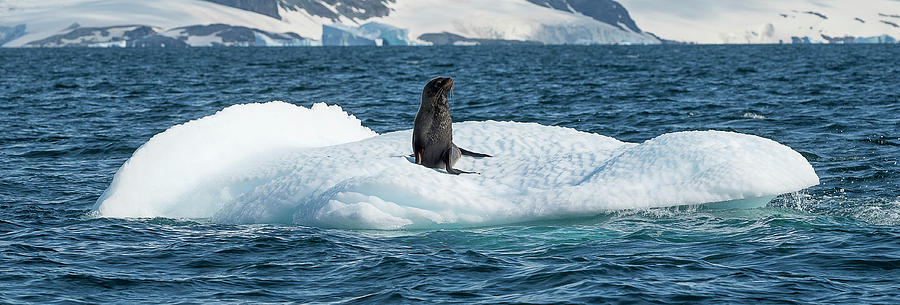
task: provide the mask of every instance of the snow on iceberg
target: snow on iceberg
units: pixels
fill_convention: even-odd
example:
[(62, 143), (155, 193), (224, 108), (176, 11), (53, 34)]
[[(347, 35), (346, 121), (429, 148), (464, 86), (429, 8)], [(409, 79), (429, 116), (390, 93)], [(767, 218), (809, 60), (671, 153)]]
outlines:
[(490, 158), (462, 158), (455, 167), (482, 173), (478, 175), (455, 175), (413, 164), (409, 155), (411, 129), (377, 135), (339, 107), (320, 104), (307, 108), (280, 102), (231, 106), (213, 115), (172, 127), (148, 140), (117, 172), (113, 181), (95, 205), (97, 215), (105, 217), (149, 217), (196, 218), (227, 223), (289, 223), (321, 227), (360, 229), (402, 229), (455, 227), (505, 224), (525, 221), (590, 216), (616, 209), (644, 208), (735, 201), (763, 204), (778, 194), (796, 191), (818, 184), (818, 178), (810, 164), (800, 154), (777, 142), (756, 136), (720, 131), (694, 131), (665, 134), (640, 144), (622, 142), (609, 137), (561, 127), (511, 122), (464, 122), (454, 124), (454, 142), (461, 147), (494, 155)]

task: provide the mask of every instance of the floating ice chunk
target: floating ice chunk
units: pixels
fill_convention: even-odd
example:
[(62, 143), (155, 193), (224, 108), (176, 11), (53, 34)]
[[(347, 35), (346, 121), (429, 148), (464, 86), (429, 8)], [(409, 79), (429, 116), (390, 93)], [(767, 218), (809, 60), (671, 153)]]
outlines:
[(226, 194), (228, 189), (226, 185), (210, 185), (217, 177), (234, 175), (237, 166), (248, 159), (278, 151), (308, 147), (318, 147), (349, 142), (375, 136), (375, 132), (361, 125), (359, 119), (347, 114), (338, 106), (315, 105), (310, 108), (299, 107), (283, 102), (271, 102), (231, 106), (213, 115), (174, 126), (162, 133), (156, 135), (138, 149), (133, 155), (117, 172), (111, 184), (98, 202), (98, 208), (101, 215), (117, 217), (208, 217), (220, 209), (219, 202), (212, 193), (208, 199), (189, 202), (183, 200), (200, 195), (211, 188), (222, 187), (217, 193)]
[(742, 115), (743, 118), (756, 119), (766, 119), (766, 117), (764, 115), (748, 112)]
[(366, 229), (434, 228), (505, 224), (524, 221), (589, 216), (615, 209), (643, 208), (736, 201), (745, 206), (759, 206), (778, 194), (796, 191), (819, 183), (811, 165), (798, 153), (774, 141), (751, 135), (717, 131), (695, 131), (666, 134), (639, 144), (621, 142), (612, 138), (566, 128), (514, 122), (466, 122), (454, 124), (454, 142), (461, 147), (491, 154), (494, 158), (461, 158), (455, 167), (482, 173), (478, 175), (454, 175), (414, 164), (409, 156), (411, 129), (377, 135), (336, 106), (315, 105), (309, 109), (280, 102), (232, 106), (214, 115), (170, 128), (144, 144), (120, 170), (95, 207), (99, 215), (109, 217), (148, 217), (203, 218), (226, 223), (289, 223), (322, 227)]

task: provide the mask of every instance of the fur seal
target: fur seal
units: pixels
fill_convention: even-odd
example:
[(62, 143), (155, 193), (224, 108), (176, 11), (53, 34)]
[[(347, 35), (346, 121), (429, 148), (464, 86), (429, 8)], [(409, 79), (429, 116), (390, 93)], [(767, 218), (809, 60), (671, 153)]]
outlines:
[(452, 168), (457, 160), (463, 155), (475, 157), (490, 157), (490, 155), (468, 151), (457, 147), (452, 141), (452, 124), (447, 96), (453, 85), (453, 79), (438, 77), (429, 81), (423, 89), (420, 106), (415, 119), (412, 140), (413, 153), (416, 163), (432, 168), (444, 168), (448, 173), (457, 175), (463, 173), (475, 173)]

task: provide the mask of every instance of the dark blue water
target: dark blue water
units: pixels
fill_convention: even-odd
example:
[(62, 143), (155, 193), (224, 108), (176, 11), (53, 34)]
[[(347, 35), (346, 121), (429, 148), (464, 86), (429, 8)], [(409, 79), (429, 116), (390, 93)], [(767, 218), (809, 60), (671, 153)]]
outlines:
[[(812, 46), (692, 46), (381, 48), (212, 48), (181, 50), (81, 49), (0, 49), (0, 303), (242, 303), (247, 302), (448, 303), (900, 303), (900, 75), (900, 48), (893, 45)], [(379, 133), (411, 128), (423, 84), (439, 74), (455, 77), (453, 120), (511, 120), (565, 126), (637, 143), (672, 131), (717, 129), (753, 134), (776, 140), (804, 154), (823, 182), (803, 192), (778, 197), (766, 208), (747, 210), (710, 210), (694, 207), (615, 211), (588, 218), (455, 230), (382, 232), (333, 230), (276, 224), (230, 225), (183, 219), (104, 219), (89, 216), (93, 204), (111, 181), (116, 170), (142, 143), (171, 126), (211, 114), (231, 104), (280, 100), (306, 106), (319, 102), (338, 104)]]

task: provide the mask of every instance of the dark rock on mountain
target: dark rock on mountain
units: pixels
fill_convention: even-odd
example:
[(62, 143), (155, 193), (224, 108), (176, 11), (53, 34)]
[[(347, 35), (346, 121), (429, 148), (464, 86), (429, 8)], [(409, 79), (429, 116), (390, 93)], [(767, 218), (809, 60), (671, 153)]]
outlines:
[(265, 43), (257, 39), (257, 34), (265, 36), (273, 40), (288, 41), (296, 41), (303, 40), (303, 37), (295, 33), (273, 33), (256, 29), (240, 26), (235, 26), (224, 24), (212, 24), (208, 25), (197, 25), (175, 28), (165, 32), (169, 35), (173, 34), (186, 40), (188, 36), (208, 36), (212, 35), (221, 38), (222, 43), (214, 42), (213, 45), (242, 45), (246, 46), (265, 45)]
[(63, 29), (63, 31), (73, 30), (82, 26), (79, 23), (75, 22), (68, 26), (67, 28)]
[(791, 37), (792, 41), (792, 44), (810, 44), (811, 42), (809, 38), (809, 37), (804, 36), (804, 37), (793, 36)]
[(136, 29), (124, 32), (124, 36), (125, 40), (133, 40), (145, 37), (149, 35), (156, 34), (155, 30), (148, 26), (140, 26), (136, 28)]
[(185, 41), (178, 39), (170, 37), (159, 35), (151, 35), (146, 37), (128, 41), (127, 47), (148, 48), (182, 48), (191, 47)]
[(813, 11), (806, 11), (804, 13), (816, 16), (821, 18), (825, 20), (829, 19), (828, 18), (827, 16), (821, 13)]
[(830, 43), (842, 43), (847, 44), (854, 43), (855, 39), (856, 38), (852, 36), (836, 37), (832, 37), (821, 33), (821, 37)]
[(219, 37), (221, 37), (223, 42), (228, 43), (244, 42), (248, 43), (256, 41), (255, 40), (254, 30), (243, 26), (234, 26), (223, 24), (213, 24), (209, 25), (196, 25), (172, 29), (171, 31), (176, 31), (181, 30), (183, 34), (186, 34), (192, 36), (206, 36), (214, 34)]
[(70, 32), (27, 43), (26, 46), (39, 47), (108, 47), (112, 46), (121, 47), (189, 47), (188, 41), (192, 37), (201, 37), (212, 36), (218, 39), (205, 38), (200, 41), (210, 41), (205, 45), (220, 46), (250, 46), (285, 45), (309, 45), (308, 40), (294, 33), (272, 33), (242, 26), (235, 26), (224, 24), (212, 24), (208, 25), (196, 25), (174, 28), (158, 34), (152, 27), (144, 25), (128, 25), (104, 27), (74, 27)]
[[(393, 0), (282, 0), (283, 6), (287, 9), (294, 9), (292, 10), (304, 9), (309, 13), (313, 15), (331, 19), (336, 21), (340, 15), (352, 18), (363, 20), (376, 17), (381, 17), (386, 16), (390, 13), (390, 9), (386, 4), (395, 2)], [(336, 8), (337, 13), (332, 11), (322, 4), (323, 2)]]
[(467, 38), (459, 35), (446, 32), (440, 33), (428, 33), (420, 35), (417, 39), (430, 42), (435, 46), (446, 45), (455, 45), (459, 43), (466, 44), (491, 45), (543, 45), (539, 42), (529, 41), (511, 40), (489, 39), (479, 39)]
[(279, 0), (205, 0), (207, 1), (237, 8), (262, 14), (277, 19), (281, 19), (278, 10)]
[[(122, 25), (120, 26), (98, 27), (77, 27), (67, 33), (48, 37), (47, 38), (27, 43), (26, 46), (43, 47), (68, 46), (89, 46), (93, 44), (133, 40), (157, 33), (151, 27), (143, 25)], [(120, 30), (124, 31), (124, 35), (110, 35), (113, 30)]]
[(617, 27), (621, 29), (623, 25), (632, 31), (640, 33), (641, 31), (634, 22), (625, 8), (617, 2), (612, 0), (527, 0), (530, 2), (541, 6), (548, 7), (563, 11), (580, 13), (594, 19)]
[(690, 43), (680, 41), (664, 39), (654, 34), (655, 33), (646, 32), (646, 33), (659, 40), (661, 44), (668, 45), (683, 45), (688, 44)]
[(7, 42), (11, 41), (20, 37), (25, 34), (26, 24), (19, 24), (11, 27), (0, 26), (0, 46), (4, 45)]
[[(297, 10), (303, 9), (312, 15), (327, 18), (335, 21), (342, 16), (363, 20), (375, 17), (381, 17), (386, 16), (391, 12), (386, 3), (391, 3), (395, 0), (205, 0), (207, 1), (237, 8), (262, 14), (277, 19), (281, 19), (278, 9), (282, 7), (286, 9)], [(333, 11), (324, 5), (324, 3), (335, 8), (337, 12)]]
[(856, 37), (847, 35), (843, 37), (832, 37), (827, 35), (821, 34), (821, 37), (830, 43), (835, 44), (849, 44), (853, 43), (858, 44), (862, 43), (873, 44), (890, 44), (897, 43), (897, 40), (891, 36), (885, 34), (876, 36), (864, 37)]

